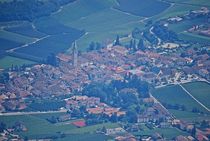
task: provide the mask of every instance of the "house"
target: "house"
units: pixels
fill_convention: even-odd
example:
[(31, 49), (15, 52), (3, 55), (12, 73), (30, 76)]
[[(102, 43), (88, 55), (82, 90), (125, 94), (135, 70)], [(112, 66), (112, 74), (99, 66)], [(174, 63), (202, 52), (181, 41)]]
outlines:
[(117, 134), (126, 133), (126, 132), (123, 128), (119, 127), (116, 128), (106, 129), (106, 135), (112, 135)]
[(144, 115), (139, 115), (137, 121), (139, 123), (144, 123), (149, 122), (150, 119), (146, 116)]
[(103, 108), (97, 107), (95, 108), (87, 108), (87, 112), (90, 114), (99, 114), (103, 113)]
[(115, 139), (115, 141), (137, 141), (135, 137), (133, 136), (117, 136)]
[(180, 135), (178, 136), (177, 136), (175, 140), (178, 141), (189, 141), (189, 139), (187, 137)]
[(161, 128), (166, 128), (170, 127), (170, 123), (168, 122), (161, 122), (160, 125)]

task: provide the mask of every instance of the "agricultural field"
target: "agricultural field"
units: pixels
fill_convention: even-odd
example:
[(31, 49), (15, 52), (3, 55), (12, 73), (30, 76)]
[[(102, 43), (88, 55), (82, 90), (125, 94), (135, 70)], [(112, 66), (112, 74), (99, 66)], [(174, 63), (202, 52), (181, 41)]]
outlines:
[(207, 114), (207, 111), (193, 99), (178, 85), (170, 85), (172, 86), (168, 86), (160, 88), (154, 90), (152, 94), (153, 94), (153, 96), (157, 98), (161, 103), (165, 103), (173, 105), (179, 104), (177, 105), (184, 105), (184, 106), (186, 109), (186, 111), (192, 111), (194, 107), (195, 108), (198, 109), (203, 112), (206, 112)]
[(179, 34), (179, 38), (185, 41), (193, 42), (194, 43), (198, 43), (206, 45), (209, 45), (210, 43), (210, 38), (205, 36), (200, 35), (187, 32), (182, 32), (184, 33)]
[[(85, 29), (88, 34), (87, 34), (80, 39), (78, 43), (79, 47), (86, 48), (87, 48), (90, 43), (90, 41), (95, 41), (103, 43), (107, 41), (113, 41), (116, 37), (118, 35), (125, 35), (129, 33), (135, 26), (139, 26), (143, 24), (137, 22), (137, 20), (141, 20), (143, 18), (139, 18), (134, 16), (129, 16), (122, 13), (118, 11), (116, 11), (112, 9), (107, 9), (98, 13), (91, 15), (84, 19), (82, 19), (78, 21), (73, 22), (70, 24), (72, 27), (81, 28), (85, 28)], [(96, 22), (98, 25), (99, 26), (95, 26), (94, 22)]]
[(153, 20), (156, 21), (162, 19), (166, 19), (168, 18), (177, 16), (186, 14), (191, 10), (196, 10), (201, 8), (198, 6), (186, 5), (178, 4), (174, 4), (172, 5), (167, 9), (161, 13), (157, 15), (156, 15), (149, 19), (149, 20)]
[(200, 1), (196, 0), (185, 0), (183, 3), (183, 0), (164, 0), (168, 2), (178, 3), (186, 5), (190, 5), (205, 6), (210, 6), (210, 4), (208, 0), (198, 0)]
[[(167, 0), (163, 1), (155, 0), (147, 0), (146, 2), (142, 0), (134, 0), (130, 1), (122, 0), (77, 0), (77, 1), (64, 5), (57, 11), (48, 16), (38, 18), (30, 22), (20, 21), (4, 22), (0, 23), (1, 28), (0, 35), (1, 50), (7, 50), (25, 44), (29, 44), (24, 48), (14, 50), (13, 54), (17, 54), (16, 57), (25, 58), (36, 61), (45, 59), (50, 53), (69, 52), (71, 51), (71, 45), (73, 41), (77, 40), (79, 50), (85, 51), (91, 42), (91, 41), (98, 42), (104, 45), (111, 43), (115, 39), (117, 35), (126, 36), (136, 27), (143, 29), (145, 28), (145, 23), (149, 20), (155, 21), (161, 19), (182, 14), (185, 14), (191, 10), (197, 10), (201, 7), (196, 0), (188, 0), (183, 3), (181, 0)], [(209, 40), (202, 36), (195, 40), (198, 35), (188, 35), (182, 31), (189, 27), (193, 24), (191, 23), (182, 23), (182, 24), (170, 27), (180, 33), (180, 38), (189, 41), (197, 41), (208, 44)], [(204, 5), (210, 5), (206, 0), (202, 0)], [(150, 8), (155, 7), (157, 8)]]
[(0, 69), (5, 69), (10, 68), (13, 64), (14, 66), (17, 65), (18, 66), (31, 64), (35, 64), (36, 62), (31, 61), (24, 59), (22, 59), (14, 57), (8, 56), (4, 56), (4, 57), (0, 59)]
[[(120, 35), (124, 35), (129, 34), (131, 30), (135, 27), (144, 27), (144, 23), (140, 22), (143, 18), (141, 17), (125, 13), (114, 8), (112, 7), (116, 5), (116, 3), (115, 2), (111, 0), (107, 1), (102, 0), (102, 1), (97, 0), (93, 0), (89, 1), (81, 0), (82, 1), (77, 1), (64, 7), (60, 12), (52, 15), (51, 17), (55, 18), (56, 19), (61, 23), (67, 26), (73, 27), (82, 30), (84, 29), (87, 33), (79, 39), (78, 42), (78, 47), (79, 49), (84, 51), (89, 45), (91, 41), (99, 42), (103, 44), (106, 44), (107, 42), (111, 42), (115, 39), (118, 34)], [(74, 12), (78, 10), (77, 9), (76, 7), (80, 7), (81, 10), (75, 14), (66, 14), (69, 13), (76, 13)], [(92, 3), (95, 3), (96, 6), (93, 7)]]
[(186, 31), (191, 28), (195, 25), (199, 25), (205, 23), (206, 21), (206, 19), (202, 17), (198, 18), (190, 20), (185, 20), (175, 24), (169, 24), (169, 29), (177, 32), (178, 34), (183, 32)]
[(151, 135), (155, 133), (158, 133), (162, 135), (167, 139), (169, 140), (179, 135), (187, 135), (187, 133), (177, 129), (178, 128), (163, 128), (165, 129), (160, 128), (162, 129), (158, 128), (150, 129), (145, 126), (144, 126), (142, 131), (132, 133), (136, 136), (145, 135)]
[(41, 59), (44, 59), (52, 53), (54, 53), (56, 54), (60, 52), (64, 52), (71, 47), (72, 42), (78, 38), (82, 35), (82, 32), (77, 32), (79, 33), (67, 33), (54, 35), (50, 35), (42, 40), (40, 40), (37, 42), (33, 44), (31, 44), (27, 47), (18, 49), (14, 52), (25, 54), (28, 54), (33, 57), (37, 57)]
[(210, 108), (210, 102), (209, 104), (210, 94), (210, 84), (209, 84), (205, 82), (194, 82), (190, 83), (186, 83), (181, 85), (184, 86), (193, 96), (194, 97), (203, 104), (207, 107)]
[[(62, 133), (66, 133), (64, 137), (59, 139), (64, 140), (68, 140), (70, 141), (74, 139), (80, 140), (84, 140), (87, 136), (88, 140), (93, 140), (96, 138), (94, 137), (99, 137), (102, 139), (106, 139), (111, 138), (103, 135), (99, 135), (94, 132), (98, 129), (100, 129), (104, 126), (107, 128), (112, 128), (119, 127), (119, 125), (118, 124), (110, 123), (99, 124), (91, 126), (81, 127), (83, 128), (78, 128), (71, 124), (71, 122), (65, 123), (53, 124), (47, 121), (46, 119), (51, 117), (54, 116), (54, 117), (63, 115), (66, 113), (53, 113), (49, 114), (44, 114), (28, 115), (8, 116), (0, 116), (0, 122), (2, 122), (6, 123), (7, 127), (9, 127), (13, 126), (16, 122), (20, 122), (24, 123), (24, 124), (28, 130), (24, 132), (16, 132), (23, 137), (28, 137), (29, 139), (38, 138), (51, 137), (55, 136), (59, 137), (61, 132)], [(76, 120), (72, 120), (72, 122), (74, 121)]]
[(180, 119), (184, 121), (191, 122), (198, 122), (196, 121), (200, 122), (198, 121), (208, 120), (210, 117), (210, 115), (202, 114), (194, 113), (187, 111), (183, 111), (171, 109), (169, 109), (169, 112), (174, 115), (177, 119)]
[(106, 136), (102, 134), (81, 134), (83, 135), (79, 134), (70, 134), (72, 135), (67, 135), (63, 138), (58, 140), (61, 141), (85, 141), (83, 140), (88, 141), (105, 141), (111, 139), (112, 139), (112, 137)]
[(145, 17), (150, 17), (158, 14), (162, 12), (167, 9), (170, 5), (169, 3), (161, 2), (163, 1), (153, 0), (146, 0), (148, 1), (140, 0), (129, 0), (131, 1), (123, 0), (117, 0), (118, 4), (118, 6), (116, 8), (124, 12), (130, 13), (138, 16)]
[[(59, 11), (54, 13), (49, 17), (45, 17), (37, 19), (32, 23), (26, 22), (1, 23), (1, 25), (6, 27), (0, 32), (0, 37), (11, 42), (7, 42), (8, 46), (6, 49), (11, 48), (9, 44), (16, 45), (13, 47), (20, 46), (20, 44), (16, 44), (16, 42), (23, 44), (32, 43), (25, 48), (21, 48), (14, 51), (21, 56), (31, 56), (31, 58), (36, 57), (44, 59), (51, 53), (55, 53), (68, 51), (71, 46), (71, 44), (74, 40), (78, 39), (79, 50), (85, 50), (89, 45), (91, 41), (99, 42), (105, 44), (110, 42), (114, 40), (118, 34), (123, 35), (127, 34), (135, 27), (144, 27), (144, 23), (142, 21), (144, 16), (148, 17), (156, 15), (162, 12), (171, 5), (167, 3), (155, 0), (151, 0), (142, 5), (148, 5), (149, 12), (142, 7), (135, 11), (136, 3), (143, 3), (143, 1), (139, 1), (133, 0), (133, 4), (129, 5), (125, 1), (121, 0), (116, 1), (110, 0), (91, 0), (87, 2), (86, 0), (81, 0), (69, 4), (62, 7)], [(150, 9), (149, 6), (160, 7), (155, 11)], [(122, 12), (132, 8), (129, 7), (133, 7), (134, 11)], [(84, 36), (81, 30), (83, 30), (87, 33)], [(37, 42), (33, 42), (38, 39), (42, 39)], [(136, 11), (138, 14), (135, 14)]]
[(11, 41), (6, 39), (0, 38), (1, 46), (0, 47), (0, 51), (3, 51), (8, 50), (13, 48), (18, 47), (24, 44), (15, 41)]
[(34, 27), (33, 27), (31, 23), (27, 22), (23, 23), (19, 25), (8, 27), (7, 27), (3, 29), (9, 32), (16, 33), (21, 35), (30, 37), (35, 38), (40, 38), (46, 36), (46, 34), (40, 32)]
[(0, 38), (1, 38), (12, 41), (25, 44), (30, 43), (34, 41), (35, 41), (35, 39), (30, 37), (21, 35), (16, 33), (10, 32), (4, 30), (0, 30)]

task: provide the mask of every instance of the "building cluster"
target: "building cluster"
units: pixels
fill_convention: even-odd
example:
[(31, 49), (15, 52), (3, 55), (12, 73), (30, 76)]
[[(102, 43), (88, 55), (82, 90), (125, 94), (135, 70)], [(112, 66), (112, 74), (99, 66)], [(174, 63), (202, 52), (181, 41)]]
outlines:
[(108, 105), (102, 102), (100, 102), (100, 98), (93, 97), (81, 96), (74, 96), (66, 100), (66, 108), (71, 111), (69, 112), (82, 108), (80, 107), (85, 107), (87, 113), (90, 114), (94, 114), (98, 115), (99, 114), (103, 114), (108, 116), (111, 117), (112, 115), (121, 116), (125, 115), (126, 113), (125, 111), (121, 111), (120, 108), (117, 108), (111, 107)]
[(94, 51), (83, 53), (79, 55), (77, 53), (77, 57), (65, 54), (59, 54), (57, 57), (59, 61), (59, 66), (55, 67), (50, 65), (40, 64), (25, 68), (24, 71), (9, 71), (9, 80), (6, 84), (0, 83), (0, 89), (1, 93), (0, 98), (0, 110), (2, 111), (24, 110), (27, 106), (24, 101), (29, 97), (49, 97), (67, 95), (82, 90), (84, 86), (92, 82), (103, 82), (108, 83), (113, 80), (123, 80), (126, 75), (133, 74), (150, 83), (155, 86), (157, 86), (189, 80), (190, 81), (201, 78), (206, 80), (210, 80), (210, 62), (208, 53), (198, 54), (200, 52), (193, 49), (189, 49), (183, 54), (176, 53), (164, 54), (157, 53), (156, 51), (139, 51), (132, 53), (127, 48), (120, 46), (113, 46)]

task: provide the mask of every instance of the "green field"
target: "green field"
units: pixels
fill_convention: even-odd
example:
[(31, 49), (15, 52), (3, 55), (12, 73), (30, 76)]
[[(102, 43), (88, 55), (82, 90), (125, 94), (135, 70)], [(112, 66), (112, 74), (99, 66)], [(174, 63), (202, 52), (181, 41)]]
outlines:
[[(16, 50), (16, 52), (22, 58), (26, 58), (31, 56), (30, 60), (36, 57), (45, 59), (49, 53), (55, 52), (54, 53), (69, 51), (73, 39), (78, 41), (78, 49), (85, 51), (91, 41), (103, 43), (101, 44), (104, 45), (113, 41), (117, 35), (127, 35), (136, 27), (143, 29), (145, 28), (145, 22), (148, 20), (158, 21), (156, 20), (167, 18), (167, 17), (185, 14), (191, 10), (200, 9), (201, 6), (199, 1), (193, 0), (188, 0), (183, 3), (181, 0), (169, 0), (163, 1), (155, 0), (143, 1), (133, 0), (127, 4), (127, 1), (121, 0), (78, 0), (63, 6), (59, 11), (54, 13), (49, 16), (43, 18), (39, 18), (30, 23), (30, 22), (17, 21), (0, 23), (1, 26), (8, 26), (0, 31), (0, 38), (12, 41), (6, 45), (14, 44), (16, 42), (23, 44), (33, 42), (37, 38), (45, 37), (50, 34), (54, 36), (59, 40), (56, 40), (52, 37), (48, 37), (41, 41), (31, 45), (27, 48)], [(197, 41), (204, 43), (210, 42), (205, 37), (194, 35), (187, 35), (182, 32), (192, 24), (186, 23), (171, 27), (182, 34), (180, 34), (181, 39), (192, 41)], [(69, 31), (81, 35), (76, 30), (78, 29), (83, 30), (87, 33), (81, 37), (74, 34), (66, 36), (61, 35), (61, 34)], [(207, 0), (202, 0), (202, 5), (210, 5)], [(145, 14), (148, 19), (144, 19)], [(152, 9), (151, 7), (156, 7), (156, 9)], [(55, 42), (50, 42), (49, 40), (53, 41)], [(49, 52), (50, 49), (53, 52)]]
[(164, 136), (165, 138), (170, 140), (171, 139), (179, 135), (186, 135), (188, 134), (184, 132), (175, 128), (161, 128), (161, 129), (159, 128), (149, 129), (145, 126), (143, 129), (145, 130), (141, 131), (132, 133), (136, 136), (145, 135), (152, 135), (156, 133), (160, 133), (159, 134)]
[(169, 2), (179, 3), (185, 5), (190, 5), (205, 6), (210, 6), (210, 4), (208, 0), (184, 0), (186, 1), (180, 0), (165, 0)]
[[(140, 22), (139, 22), (142, 18), (143, 17), (136, 16), (129, 14), (127, 14), (113, 8), (112, 7), (117, 4), (115, 2), (111, 0), (107, 1), (103, 0), (91, 0), (87, 2), (85, 0), (81, 0), (69, 5), (65, 6), (62, 11), (52, 16), (52, 17), (56, 19), (65, 25), (79, 29), (83, 29), (85, 30), (87, 34), (79, 39), (78, 42), (79, 49), (84, 50), (87, 48), (91, 41), (106, 43), (114, 40), (118, 34), (121, 35), (129, 34), (131, 30), (135, 27), (140, 27), (145, 26)], [(96, 6), (93, 7), (92, 3), (95, 3)], [(76, 14), (67, 14), (69, 13), (78, 13)], [(77, 11), (79, 7), (80, 11)]]
[(35, 41), (35, 39), (30, 37), (21, 35), (16, 33), (8, 32), (9, 31), (0, 30), (0, 38), (1, 38), (17, 42), (22, 43), (29, 43)]
[(111, 139), (113, 138), (102, 134), (69, 134), (71, 135), (66, 135), (64, 138), (56, 140), (59, 141), (106, 141), (110, 139)]
[(205, 82), (194, 82), (190, 83), (186, 83), (182, 85), (199, 101), (207, 107), (210, 108), (210, 102), (209, 104), (210, 98), (210, 84), (209, 84)]
[(194, 113), (186, 111), (175, 110), (169, 109), (169, 112), (173, 114), (177, 119), (179, 119), (190, 122), (194, 122), (199, 121), (197, 122), (204, 120), (208, 120), (210, 119), (210, 115), (209, 115)]
[(154, 90), (152, 94), (153, 94), (153, 96), (157, 98), (161, 103), (165, 103), (174, 105), (179, 104), (179, 105), (183, 105), (185, 106), (187, 111), (192, 111), (193, 108), (196, 108), (200, 110), (200, 111), (207, 112), (205, 109), (189, 96), (180, 86), (176, 85), (171, 85), (173, 86), (168, 86), (160, 88)]
[(200, 35), (187, 32), (183, 32), (185, 33), (182, 33), (179, 35), (180, 39), (187, 41), (194, 42), (194, 43), (207, 44), (209, 45), (210, 43), (210, 38), (205, 36), (202, 36)]
[(118, 4), (115, 8), (125, 12), (144, 17), (151, 17), (160, 13), (167, 9), (170, 5), (171, 4), (162, 1), (156, 0), (146, 0), (148, 1), (140, 0), (129, 0), (131, 1), (123, 0), (117, 0)]
[(6, 56), (0, 59), (0, 69), (5, 69), (11, 67), (12, 65), (16, 66), (15, 65), (21, 66), (22, 65), (35, 64), (35, 62), (27, 60), (14, 57), (8, 56)]
[(82, 128), (78, 128), (71, 124), (70, 123), (76, 120), (72, 120), (71, 122), (65, 122), (57, 124), (53, 124), (47, 121), (46, 118), (49, 118), (53, 116), (58, 116), (66, 114), (64, 113), (55, 113), (51, 114), (46, 114), (28, 115), (8, 116), (0, 116), (0, 122), (2, 122), (6, 123), (7, 127), (12, 127), (16, 122), (20, 122), (24, 123), (24, 124), (28, 130), (29, 131), (23, 132), (16, 132), (23, 137), (28, 137), (29, 139), (49, 137), (55, 136), (59, 136), (61, 132), (66, 134), (65, 138), (60, 139), (63, 140), (68, 140), (70, 141), (76, 138), (79, 140), (84, 140), (86, 136), (88, 138), (90, 139), (88, 140), (94, 139), (94, 137), (100, 137), (101, 139), (105, 139), (110, 138), (103, 135), (98, 135), (95, 133), (96, 129), (102, 128), (104, 126), (107, 128), (112, 128), (119, 127), (119, 125), (118, 124), (110, 123), (99, 124), (91, 126), (87, 126)]

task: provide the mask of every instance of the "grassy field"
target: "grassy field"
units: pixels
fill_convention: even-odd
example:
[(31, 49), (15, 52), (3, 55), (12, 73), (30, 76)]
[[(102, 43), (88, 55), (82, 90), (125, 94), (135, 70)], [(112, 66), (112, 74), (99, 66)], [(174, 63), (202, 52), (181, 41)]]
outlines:
[(206, 22), (206, 19), (201, 17), (202, 18), (198, 18), (190, 20), (185, 20), (175, 24), (169, 24), (169, 29), (178, 32), (176, 33), (180, 33), (186, 31), (191, 28), (195, 25), (199, 25)]
[(21, 46), (22, 45), (24, 44), (18, 42), (5, 39), (1, 38), (0, 39), (0, 44), (1, 42), (0, 49), (2, 51), (9, 50), (10, 49)]
[(129, 0), (131, 1), (123, 0), (117, 0), (119, 5), (116, 8), (122, 11), (136, 15), (144, 17), (150, 17), (158, 14), (162, 12), (170, 6), (170, 5), (171, 4), (156, 0), (146, 0), (148, 1), (140, 0)]
[(113, 138), (102, 134), (81, 134), (83, 135), (79, 134), (80, 135), (76, 134), (70, 134), (72, 135), (67, 135), (67, 136), (61, 139), (56, 140), (59, 141), (85, 141), (83, 140), (88, 141), (106, 141), (110, 139), (111, 139)]
[[(60, 11), (54, 13), (49, 17), (45, 17), (35, 20), (32, 24), (27, 22), (21, 22), (1, 23), (2, 26), (9, 25), (9, 26), (0, 32), (0, 37), (5, 39), (14, 41), (22, 43), (27, 43), (32, 42), (36, 39), (33, 38), (39, 38), (43, 37), (47, 35), (51, 35), (54, 37), (48, 37), (36, 43), (28, 46), (30, 47), (20, 49), (15, 52), (21, 56), (27, 53), (27, 59), (29, 53), (33, 59), (33, 57), (45, 58), (50, 53), (66, 52), (70, 47), (73, 40), (78, 39), (78, 45), (80, 50), (85, 50), (89, 45), (91, 41), (99, 42), (103, 44), (109, 43), (115, 39), (117, 35), (128, 35), (134, 27), (144, 28), (144, 23), (141, 16), (145, 16), (149, 17), (164, 14), (159, 17), (169, 14), (168, 9), (172, 15), (172, 13), (176, 14), (182, 10), (179, 9), (185, 10), (181, 5), (180, 8), (177, 4), (168, 8), (170, 4), (162, 2), (155, 0), (150, 0), (142, 6), (142, 1), (133, 0), (133, 4), (129, 1), (125, 0), (80, 0), (66, 5), (61, 8)], [(77, 34), (79, 31), (76, 29), (85, 30), (86, 34), (81, 37), (81, 33), (78, 37)], [(123, 12), (128, 10), (130, 6), (135, 8), (129, 13)], [(158, 7), (156, 10), (151, 10), (151, 6)], [(187, 5), (188, 6), (187, 10), (194, 8), (193, 6)], [(66, 33), (71, 33), (68, 35), (60, 35)], [(135, 16), (135, 12), (137, 12), (139, 16)]]
[(176, 85), (171, 85), (173, 86), (168, 86), (160, 88), (157, 89), (152, 92), (153, 96), (157, 98), (161, 103), (165, 103), (174, 105), (176, 104), (183, 105), (185, 106), (187, 111), (192, 111), (193, 108), (196, 108), (200, 110), (200, 111), (207, 112), (203, 107), (202, 107), (186, 93), (180, 86)]
[(31, 64), (35, 64), (35, 62), (27, 60), (14, 57), (8, 56), (6, 56), (0, 59), (0, 69), (5, 69), (11, 67), (13, 64), (15, 66), (16, 65), (20, 66), (26, 64), (24, 65)]
[(15, 52), (25, 54), (27, 55), (28, 54), (32, 56), (33, 57), (37, 57), (41, 59), (47, 59), (45, 58), (51, 54), (51, 53), (55, 53), (56, 54), (60, 52), (64, 52), (71, 47), (72, 42), (81, 36), (83, 34), (80, 32), (76, 33), (70, 33), (64, 34), (52, 35), (48, 37), (33, 44), (32, 44), (25, 48), (21, 48), (15, 51)]
[(201, 114), (203, 115), (196, 113), (194, 113), (186, 111), (175, 110), (169, 109), (170, 113), (172, 113), (176, 118), (186, 121), (193, 122), (205, 120), (209, 120), (210, 119), (210, 115), (205, 115)]
[(0, 30), (0, 38), (7, 39), (7, 40), (14, 41), (20, 43), (29, 43), (35, 41), (35, 39), (30, 37), (21, 35), (16, 33), (9, 32), (4, 30)]
[(209, 108), (210, 108), (210, 102), (209, 104), (210, 96), (210, 84), (209, 84), (205, 82), (194, 82), (190, 83), (186, 83), (182, 85), (198, 100), (203, 104)]
[(24, 22), (26, 23), (23, 23), (19, 25), (5, 28), (6, 31), (16, 33), (21, 35), (30, 37), (35, 38), (40, 38), (46, 36), (45, 34), (38, 31), (36, 30), (38, 29), (33, 28), (32, 24), (28, 22)]
[(200, 1), (196, 0), (184, 0), (186, 1), (180, 0), (166, 0), (169, 2), (180, 3), (185, 5), (189, 5), (187, 4), (191, 5), (204, 6), (210, 6), (210, 4), (208, 0), (198, 0)]
[(200, 35), (187, 32), (182, 32), (184, 33), (179, 34), (179, 38), (185, 41), (189, 41), (190, 42), (203, 44), (208, 45), (210, 45), (210, 38), (209, 38), (205, 36)]
[(134, 133), (135, 136), (146, 135), (151, 135), (155, 133), (158, 133), (164, 136), (165, 138), (170, 140), (171, 139), (179, 135), (186, 135), (188, 134), (175, 128), (167, 128), (161, 129), (163, 128), (159, 129), (161, 128), (149, 129), (146, 127), (145, 126), (143, 131), (135, 132)]
[[(61, 23), (62, 23), (67, 26), (73, 27), (79, 29), (84, 29), (87, 33), (87, 34), (79, 39), (78, 42), (79, 49), (84, 50), (87, 48), (91, 41), (94, 41), (104, 43), (112, 41), (116, 38), (117, 34), (123, 35), (121, 34), (127, 34), (135, 27), (143, 26), (141, 25), (143, 24), (139, 21), (143, 18), (129, 14), (127, 14), (113, 8), (111, 8), (117, 4), (112, 0), (107, 1), (103, 0), (91, 0), (87, 2), (84, 0), (82, 0), (68, 5), (63, 8), (62, 11), (56, 14), (52, 15), (52, 17), (56, 19)], [(70, 14), (76, 12), (78, 7), (81, 9), (77, 14)], [(96, 6), (93, 7), (92, 3), (95, 3)]]
[[(46, 137), (59, 136), (61, 132), (66, 134), (66, 136), (60, 140), (70, 140), (70, 141), (75, 138), (78, 140), (84, 140), (86, 136), (88, 138), (90, 138), (88, 140), (94, 139), (94, 137), (101, 137), (101, 139), (103, 139), (110, 138), (105, 136), (95, 134), (96, 129), (102, 128), (104, 126), (108, 128), (112, 128), (119, 127), (119, 125), (117, 124), (109, 123), (99, 124), (91, 126), (87, 126), (82, 128), (78, 128), (68, 122), (68, 124), (65, 122), (57, 124), (53, 124), (47, 121), (46, 119), (51, 117), (53, 116), (57, 117), (58, 116), (66, 114), (64, 113), (55, 113), (51, 114), (45, 114), (29, 115), (9, 116), (0, 116), (0, 122), (2, 122), (6, 123), (7, 127), (11, 127), (17, 122), (22, 122), (26, 126), (28, 130), (25, 132), (16, 132), (23, 137), (27, 137), (30, 139), (35, 138), (42, 138)], [(75, 121), (74, 119), (72, 122)]]

